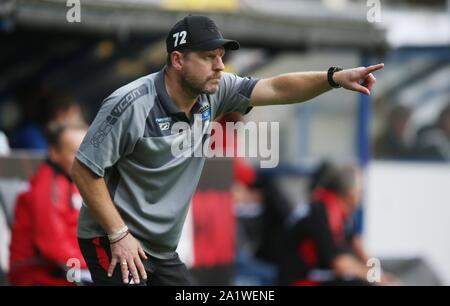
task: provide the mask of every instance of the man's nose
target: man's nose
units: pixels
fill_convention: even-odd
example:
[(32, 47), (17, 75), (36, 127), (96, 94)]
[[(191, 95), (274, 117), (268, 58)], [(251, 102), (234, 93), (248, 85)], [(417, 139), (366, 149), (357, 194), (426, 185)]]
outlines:
[(222, 57), (218, 56), (217, 57), (214, 63), (213, 69), (217, 71), (223, 71), (225, 67), (222, 60)]

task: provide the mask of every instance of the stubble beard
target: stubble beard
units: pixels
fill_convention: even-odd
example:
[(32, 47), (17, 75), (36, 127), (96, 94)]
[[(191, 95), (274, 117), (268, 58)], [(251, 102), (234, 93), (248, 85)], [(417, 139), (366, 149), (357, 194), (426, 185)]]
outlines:
[(184, 72), (181, 76), (181, 81), (183, 88), (184, 88), (194, 96), (197, 96), (201, 94), (214, 94), (218, 89), (219, 88), (215, 86), (213, 87), (208, 87), (207, 83), (213, 78), (209, 77), (205, 79), (207, 80), (200, 80), (195, 76), (193, 76), (186, 72)]

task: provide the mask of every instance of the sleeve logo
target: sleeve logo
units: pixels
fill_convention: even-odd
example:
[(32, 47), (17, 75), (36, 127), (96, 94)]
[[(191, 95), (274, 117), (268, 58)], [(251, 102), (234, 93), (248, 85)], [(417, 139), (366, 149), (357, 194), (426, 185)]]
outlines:
[(98, 128), (91, 139), (90, 142), (94, 147), (98, 148), (103, 141), (105, 137), (109, 134), (113, 126), (119, 119), (130, 105), (139, 98), (148, 93), (148, 88), (143, 84), (137, 88), (132, 90), (122, 97), (119, 102), (115, 105), (110, 114), (102, 123)]

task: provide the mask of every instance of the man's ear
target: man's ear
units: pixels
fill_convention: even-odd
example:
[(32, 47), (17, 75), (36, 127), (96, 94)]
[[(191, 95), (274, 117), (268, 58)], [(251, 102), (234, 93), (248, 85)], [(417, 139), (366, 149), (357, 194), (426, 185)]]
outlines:
[(183, 66), (183, 59), (184, 61), (183, 55), (181, 52), (177, 51), (173, 51), (170, 56), (171, 56), (171, 60), (173, 68), (177, 70), (181, 70)]

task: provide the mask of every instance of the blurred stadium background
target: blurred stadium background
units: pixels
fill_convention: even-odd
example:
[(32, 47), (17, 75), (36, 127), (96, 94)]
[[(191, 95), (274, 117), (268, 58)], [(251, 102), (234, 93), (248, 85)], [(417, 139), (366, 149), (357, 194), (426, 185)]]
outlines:
[[(174, 22), (189, 13), (206, 14), (215, 20), (226, 36), (240, 41), (242, 50), (226, 55), (226, 70), (249, 76), (264, 77), (291, 71), (325, 70), (331, 66), (354, 67), (379, 62), (386, 63), (385, 69), (377, 74), (378, 83), (371, 97), (335, 90), (304, 104), (285, 107), (265, 107), (256, 109), (244, 117), (245, 121), (280, 121), (280, 163), (277, 168), (264, 170), (263, 174), (274, 178), (295, 205), (307, 199), (306, 187), (312, 170), (325, 158), (339, 164), (357, 163), (363, 170), (365, 178), (363, 208), (355, 218), (369, 253), (382, 260), (384, 268), (398, 274), (405, 284), (429, 285), (440, 284), (450, 285), (450, 153), (437, 155), (418, 149), (416, 143), (418, 132), (431, 125), (450, 101), (450, 1), (440, 0), (381, 1), (381, 21), (369, 22), (367, 18), (371, 1), (325, 0), (81, 0), (81, 22), (67, 23), (68, 0), (1, 0), (0, 5), (0, 129), (10, 138), (24, 115), (19, 106), (18, 96), (26, 91), (30, 82), (40, 82), (74, 97), (80, 104), (87, 122), (91, 122), (103, 99), (120, 86), (143, 75), (158, 71), (165, 63), (165, 35)], [(229, 191), (233, 178), (231, 162), (211, 160), (207, 165), (184, 230), (179, 252), (202, 284), (234, 284), (235, 223)], [(12, 221), (15, 197), (46, 153), (13, 148), (0, 158), (0, 264), (5, 273), (8, 269), (9, 228)], [(393, 124), (391, 112), (400, 106), (410, 110), (398, 142), (403, 142), (408, 152), (377, 150), (377, 142)], [(450, 147), (450, 134), (445, 145)], [(387, 146), (400, 145), (394, 141)]]

